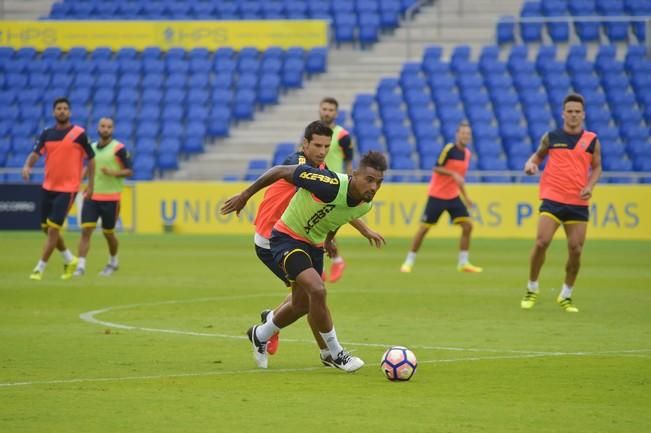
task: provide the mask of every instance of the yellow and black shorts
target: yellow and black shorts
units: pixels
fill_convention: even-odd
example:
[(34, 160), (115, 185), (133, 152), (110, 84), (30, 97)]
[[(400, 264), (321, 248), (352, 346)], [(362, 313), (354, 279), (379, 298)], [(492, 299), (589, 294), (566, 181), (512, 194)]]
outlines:
[(76, 196), (76, 192), (59, 192), (42, 189), (41, 208), (41, 228), (51, 227), (60, 229), (63, 225), (70, 209), (74, 202)]
[(274, 230), (270, 239), (271, 249), (274, 260), (284, 272), (287, 280), (291, 282), (295, 281), (297, 276), (305, 270), (310, 268), (314, 268), (320, 276), (323, 271), (323, 258), (324, 252), (323, 248), (293, 238), (288, 235)]
[(81, 221), (81, 227), (96, 227), (98, 218), (101, 218), (102, 222), (102, 228), (104, 232), (110, 232), (114, 230), (119, 217), (120, 207), (120, 201), (102, 201), (85, 199), (83, 203)]
[(572, 205), (562, 203), (550, 200), (543, 199), (539, 210), (540, 215), (545, 215), (553, 219), (560, 224), (586, 223), (589, 219), (589, 210), (588, 206)]
[(452, 199), (441, 199), (429, 196), (421, 221), (423, 224), (430, 225), (436, 224), (444, 211), (449, 213), (451, 221), (456, 224), (461, 222), (470, 220), (470, 216), (466, 206), (459, 196)]

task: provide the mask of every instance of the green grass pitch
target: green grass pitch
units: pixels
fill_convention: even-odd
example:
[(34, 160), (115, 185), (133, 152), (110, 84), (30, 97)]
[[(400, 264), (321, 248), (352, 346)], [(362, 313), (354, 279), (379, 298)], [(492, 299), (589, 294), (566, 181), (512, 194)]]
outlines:
[[(574, 297), (580, 313), (566, 314), (554, 303), (562, 280), (566, 251), (564, 237), (558, 236), (550, 250), (543, 271), (538, 305), (530, 312), (518, 308), (525, 286), (531, 241), (474, 240), (470, 260), (486, 269), (481, 275), (456, 273), (456, 240), (428, 237), (411, 275), (398, 272), (409, 243), (404, 239), (390, 239), (383, 250), (372, 249), (361, 239), (345, 238), (339, 241), (348, 266), (341, 282), (328, 285), (329, 301), (339, 338), (368, 364), (355, 375), (320, 367), (317, 351), (304, 319), (282, 331), (280, 348), (267, 371), (256, 370), (244, 331), (259, 318), (260, 309), (277, 305), (287, 291), (255, 257), (251, 237), (121, 235), (121, 270), (110, 279), (97, 276), (108, 256), (103, 238), (95, 234), (85, 278), (65, 282), (59, 279), (62, 261), (57, 252), (51, 260), (42, 282), (27, 279), (39, 255), (44, 237), (38, 233), (1, 233), (0, 288), (0, 433), (56, 432), (320, 432), (537, 433), (651, 432), (651, 243), (588, 240)], [(379, 358), (389, 344), (411, 347), (420, 361), (412, 382), (389, 383), (379, 370)], [(68, 243), (75, 251), (78, 234), (66, 233)]]

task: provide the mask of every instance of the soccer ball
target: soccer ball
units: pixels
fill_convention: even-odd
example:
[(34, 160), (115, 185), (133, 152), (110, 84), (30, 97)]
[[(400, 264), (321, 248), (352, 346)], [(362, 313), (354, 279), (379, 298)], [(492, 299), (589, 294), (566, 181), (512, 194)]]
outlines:
[(380, 368), (389, 381), (409, 381), (417, 369), (417, 360), (413, 352), (405, 347), (399, 346), (392, 346), (382, 356)]

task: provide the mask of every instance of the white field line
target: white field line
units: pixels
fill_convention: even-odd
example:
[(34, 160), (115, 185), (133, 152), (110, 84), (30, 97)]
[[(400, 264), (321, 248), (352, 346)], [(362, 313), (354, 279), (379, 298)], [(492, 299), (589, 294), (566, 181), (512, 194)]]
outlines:
[[(440, 346), (412, 345), (410, 347), (427, 350), (438, 350), (464, 352), (502, 353), (511, 353), (512, 355), (421, 360), (422, 364), (469, 362), (506, 359), (517, 359), (562, 356), (606, 356), (651, 357), (644, 354), (651, 352), (651, 349), (634, 349), (593, 352), (548, 352), (471, 348)], [(155, 305), (178, 304), (222, 300), (238, 300), (242, 299), (277, 296), (276, 294), (257, 294), (255, 295), (244, 295), (201, 298), (186, 300), (175, 300), (108, 307), (83, 313), (79, 317), (88, 323), (120, 329), (181, 335), (235, 339), (243, 339), (247, 337), (215, 333), (206, 333), (178, 330), (141, 327), (99, 320), (95, 316), (111, 311), (128, 309)], [(256, 369), (236, 370), (212, 372), (184, 373), (161, 375), (152, 375), (117, 377), (57, 379), (51, 380), (0, 383), (0, 388), (5, 388), (36, 385), (48, 385), (103, 382), (112, 382), (165, 379), (172, 378), (201, 377), (233, 375), (239, 374), (301, 372), (318, 370), (324, 367), (307, 367), (303, 368), (270, 370)], [(358, 343), (348, 342), (347, 345), (369, 347), (387, 347), (391, 344), (371, 343)], [(283, 339), (284, 342), (306, 343), (313, 344), (311, 340)]]
[[(39, 385), (52, 385), (86, 383), (109, 382), (140, 381), (180, 378), (203, 377), (265, 373), (265, 374), (276, 373), (307, 372), (310, 371), (323, 370), (325, 367), (308, 367), (304, 368), (264, 369), (233, 370), (214, 372), (186, 373), (135, 376), (117, 377), (93, 378), (80, 378), (38, 381), (33, 381), (0, 383), (0, 388), (6, 388)], [(534, 358), (554, 356), (630, 356), (651, 357), (646, 355), (619, 355), (615, 352), (588, 352), (545, 354), (513, 355), (501, 356), (473, 357), (445, 359), (440, 359), (419, 361), (419, 364), (452, 363), (484, 361), (493, 360)]]
[[(277, 296), (276, 294), (259, 294), (253, 295), (214, 297), (175, 301), (174, 300), (148, 303), (131, 304), (125, 305), (108, 307), (83, 313), (79, 315), (80, 319), (89, 323), (117, 329), (170, 334), (195, 336), (204, 337), (213, 337), (229, 339), (247, 339), (242, 335), (232, 335), (228, 334), (199, 332), (158, 328), (142, 327), (100, 320), (95, 316), (112, 311), (130, 309), (146, 306), (177, 304), (211, 301), (234, 300), (253, 298)], [(491, 349), (418, 345), (410, 345), (413, 349), (453, 351), (466, 352), (499, 353), (534, 354), (555, 354), (558, 352), (548, 352), (502, 349)], [(385, 348), (393, 345), (389, 343), (373, 343), (343, 342), (344, 344), (352, 346)], [(287, 342), (307, 344), (311, 344), (314, 342), (310, 340), (293, 339), (285, 338), (282, 341)]]

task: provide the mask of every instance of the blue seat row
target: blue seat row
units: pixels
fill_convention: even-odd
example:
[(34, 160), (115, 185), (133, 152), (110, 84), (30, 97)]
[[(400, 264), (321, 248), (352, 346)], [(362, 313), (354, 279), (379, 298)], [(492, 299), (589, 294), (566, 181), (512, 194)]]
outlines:
[(209, 2), (188, 0), (174, 1), (129, 1), (67, 1), (54, 3), (47, 19), (60, 20), (240, 20), (326, 19), (331, 21), (334, 37), (337, 42), (346, 42), (359, 41), (364, 44), (371, 44), (377, 41), (381, 30), (393, 30), (399, 25), (401, 15), (410, 7), (416, 4), (416, 0), (289, 0), (267, 1), (256, 0), (218, 1)]
[[(572, 25), (567, 21), (529, 22), (522, 22), (516, 27), (513, 17), (501, 17), (497, 24), (496, 30), (498, 43), (512, 43), (516, 41), (516, 29), (519, 30), (520, 39), (524, 42), (541, 42), (543, 35), (544, 28), (550, 39), (555, 42), (568, 42), (572, 31), (583, 42), (599, 42), (604, 35), (611, 42), (629, 41), (634, 37), (642, 43), (646, 38), (644, 20), (637, 20), (632, 18), (638, 17), (651, 16), (651, 3), (646, 0), (580, 0), (574, 1), (554, 0), (524, 1), (520, 14), (520, 18), (557, 18), (567, 16), (576, 18)], [(612, 20), (604, 19), (600, 22), (599, 17), (616, 17)], [(620, 19), (629, 16), (630, 20)]]
[[(52, 123), (52, 101), (61, 96), (67, 96), (72, 102), (72, 121), (85, 127), (93, 135), (100, 118), (110, 116), (116, 120), (115, 136), (129, 146), (140, 163), (136, 167), (136, 176), (140, 167), (143, 171), (142, 178), (151, 178), (156, 170), (172, 170), (178, 168), (178, 159), (184, 155), (202, 152), (208, 138), (228, 136), (232, 123), (253, 119), (256, 110), (277, 103), (280, 95), (290, 89), (302, 86), (308, 67), (313, 74), (327, 69), (327, 51), (324, 47), (305, 51), (298, 47), (285, 50), (273, 48), (260, 52), (254, 48), (246, 48), (238, 52), (224, 48), (214, 51), (173, 49), (163, 52), (157, 49), (147, 49), (141, 52), (125, 49), (115, 52), (101, 48), (88, 52), (84, 49), (72, 49), (66, 53), (54, 48), (40, 53), (30, 47), (18, 50), (0, 46), (0, 99), (3, 103), (5, 116), (0, 120), (0, 167), (9, 162), (22, 159), (29, 153), (40, 130)], [(206, 69), (197, 66), (207, 63)]]
[[(478, 170), (522, 170), (525, 161), (535, 149), (541, 137), (546, 131), (562, 125), (561, 108), (564, 97), (571, 91), (579, 91), (586, 99), (586, 126), (599, 134), (602, 144), (603, 167), (607, 171), (648, 171), (651, 157), (651, 61), (645, 57), (643, 45), (629, 45), (623, 61), (618, 60), (616, 46), (604, 45), (598, 49), (595, 58), (589, 60), (585, 46), (570, 46), (567, 60), (557, 60), (556, 47), (543, 45), (534, 52), (529, 47), (516, 45), (507, 51), (495, 46), (483, 47), (477, 61), (472, 60), (470, 46), (461, 45), (454, 48), (449, 61), (443, 61), (442, 48), (434, 46), (425, 50), (422, 62), (404, 63), (400, 76), (381, 79), (374, 94), (357, 94), (351, 110), (358, 153), (376, 150), (389, 153), (392, 169), (408, 172), (415, 169), (430, 170), (445, 143), (453, 141), (457, 125), (461, 120), (468, 119), (473, 129), (473, 150), (477, 157), (471, 167)], [(509, 182), (521, 178), (482, 176), (475, 180)], [(395, 181), (428, 180), (402, 173), (391, 177)], [(272, 161), (276, 163), (288, 149), (279, 147)], [(624, 182), (628, 179), (616, 177), (612, 182)]]

